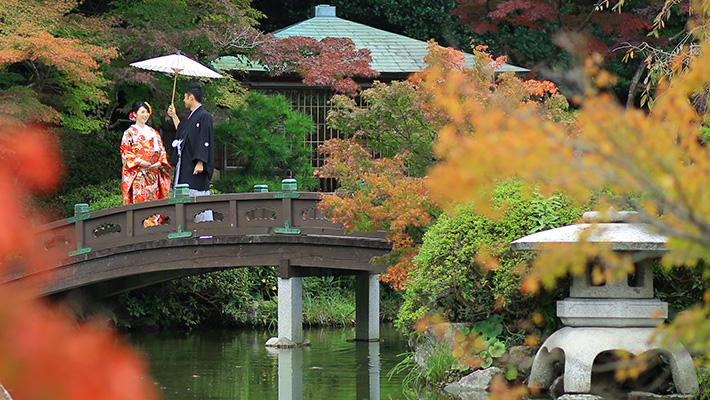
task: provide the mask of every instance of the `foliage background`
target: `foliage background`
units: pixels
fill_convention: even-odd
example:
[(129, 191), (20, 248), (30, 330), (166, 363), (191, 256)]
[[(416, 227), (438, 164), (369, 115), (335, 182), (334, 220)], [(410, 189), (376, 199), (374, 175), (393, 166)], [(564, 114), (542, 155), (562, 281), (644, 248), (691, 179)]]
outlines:
[[(103, 306), (104, 310), (110, 310), (119, 327), (126, 330), (147, 330), (190, 329), (202, 327), (252, 326), (276, 331), (277, 325), (277, 267), (252, 267), (214, 272), (180, 279), (124, 293), (112, 302)], [(314, 326), (351, 326), (355, 320), (355, 277), (329, 277), (304, 277), (303, 324)], [(385, 289), (382, 296), (382, 320), (392, 320), (399, 304), (399, 296)]]
[(511, 241), (537, 231), (567, 225), (576, 221), (581, 215), (580, 209), (576, 208), (564, 196), (556, 195), (546, 198), (537, 193), (526, 194), (519, 182), (507, 181), (498, 185), (492, 196), (492, 201), (498, 210), (498, 219), (492, 219), (476, 213), (474, 205), (460, 206), (451, 214), (443, 214), (427, 231), (418, 253), (413, 262), (415, 267), (410, 274), (403, 295), (404, 302), (396, 320), (397, 327), (406, 334), (412, 332), (418, 320), (436, 314), (451, 322), (467, 322), (472, 323), (485, 320), (496, 314), (500, 315), (509, 332), (516, 332), (521, 330), (523, 320), (528, 320), (534, 312), (550, 316), (555, 315), (554, 302), (542, 302), (539, 297), (526, 296), (518, 290), (528, 264), (534, 255), (527, 252), (514, 252), (508, 247)]
[[(468, 48), (470, 33), (453, 24), (448, 11), (455, 10), (476, 38), (495, 54), (511, 54), (513, 64), (548, 67), (541, 72), (556, 79), (580, 109), (578, 121), (568, 116), (567, 104), (552, 85), (526, 86), (507, 75), (496, 81), (488, 70), (465, 71), (454, 54), (444, 50), (428, 60), (433, 67), (396, 93), (377, 86), (370, 97), (371, 114), (357, 112), (343, 97), (332, 124), (352, 125), (352, 136), (362, 140), (330, 145), (335, 161), (324, 173), (338, 173), (346, 185), (339, 198), (331, 198), (330, 216), (356, 217), (350, 227), (388, 230), (403, 267), (395, 278), (413, 284), (402, 324), (409, 327), (417, 314), (442, 310), (454, 319), (484, 318), (484, 310), (471, 305), (474, 299), (516, 316), (519, 297), (503, 284), (518, 279), (513, 265), (500, 262), (497, 270), (472, 269), (508, 257), (501, 244), (516, 236), (565, 221), (550, 196), (519, 202), (511, 191), (509, 208), (501, 209), (496, 199), (499, 181), (515, 174), (549, 196), (562, 188), (572, 198), (583, 201), (591, 187), (638, 194), (632, 204), (646, 221), (672, 236), (671, 251), (657, 277), (673, 293), (688, 293), (687, 299), (706, 291), (708, 245), (707, 191), (702, 190), (708, 167), (707, 151), (695, 134), (708, 124), (707, 109), (688, 102), (708, 87), (707, 6), (692, 9), (692, 23), (686, 24), (687, 6), (637, 1), (609, 10), (581, 2), (564, 3), (501, 1), (481, 14), (480, 1), (435, 1), (428, 7), (412, 1), (371, 0), (336, 4), (343, 11), (423, 39), (434, 38)], [(169, 134), (170, 126), (163, 118), (171, 85), (171, 77), (130, 69), (127, 63), (180, 49), (207, 64), (219, 55), (255, 52), (262, 35), (252, 29), (261, 15), (247, 0), (149, 1), (58, 0), (53, 2), (0, 0), (0, 67), (0, 111), (7, 119), (33, 121), (57, 128), (45, 141), (11, 140), (3, 149), (30, 144), (40, 150), (58, 136), (64, 140), (66, 182), (53, 204), (58, 213), (70, 214), (72, 202), (90, 202), (93, 207), (113, 204), (117, 191), (117, 142), (129, 103), (138, 98), (154, 103), (156, 127)], [(273, 288), (266, 285), (274, 275), (268, 271), (257, 274), (261, 282), (239, 270), (173, 282), (153, 294), (137, 293), (122, 300), (128, 326), (135, 327), (150, 313), (159, 316), (145, 325), (188, 327), (218, 318), (235, 324), (246, 320), (254, 300), (264, 305), (263, 325), (273, 322)], [(613, 100), (628, 88), (634, 89), (655, 56), (673, 48), (690, 27), (697, 28), (694, 45), (703, 51), (667, 56), (672, 62), (651, 70), (649, 85), (672, 78), (659, 87), (663, 95), (650, 112), (625, 109)], [(18, 147), (25, 160), (9, 152), (0, 152), (15, 180), (2, 176), (6, 194), (21, 186), (48, 189), (60, 162), (51, 155)], [(423, 235), (439, 212), (434, 199), (452, 209), (473, 200), (475, 210), (441, 218), (436, 227), (457, 224), (477, 236), (455, 236), (465, 246), (447, 249), (456, 253), (458, 272), (474, 279), (461, 286), (448, 271), (437, 270), (441, 255), (433, 247), (448, 248), (433, 235)], [(581, 264), (567, 253), (542, 256), (522, 286), (528, 293), (539, 290), (539, 279), (549, 286)], [(258, 175), (269, 156), (278, 164), (290, 145), (259, 130), (256, 119), (248, 129), (258, 133), (258, 141), (248, 135), (224, 140), (244, 140), (239, 146), (264, 156), (243, 165)], [(245, 102), (244, 90), (227, 78), (207, 85), (208, 109), (225, 121)], [(675, 319), (675, 335), (701, 353), (709, 331), (707, 301)], [(312, 283), (312, 289), (332, 295), (325, 301), (314, 295), (311, 299), (333, 309), (328, 300), (346, 293), (347, 281), (323, 280)], [(19, 251), (34, 255), (16, 232), (5, 232), (2, 244), (4, 264)], [(613, 47), (627, 40), (634, 49), (656, 45), (661, 53), (647, 52), (623, 65), (616, 56), (622, 49)], [(53, 319), (39, 311), (33, 323), (53, 325), (60, 341), (74, 343), (63, 318)], [(7, 197), (4, 210), (13, 230), (27, 226), (27, 220), (17, 220), (21, 207), (14, 197)], [(530, 226), (505, 225), (507, 212), (522, 212)], [(418, 126), (399, 127), (387, 114), (417, 117)], [(289, 119), (255, 97), (249, 100), (268, 109), (278, 125)], [(691, 304), (661, 289), (677, 311)], [(671, 28), (650, 41), (637, 40), (662, 25)], [(473, 52), (484, 65), (495, 60), (475, 47)], [(359, 156), (378, 152), (385, 158), (354, 160), (350, 151)], [(396, 139), (399, 132), (421, 134), (409, 149), (411, 137)], [(247, 179), (237, 180), (223, 190), (252, 185)], [(628, 260), (617, 260), (616, 274), (629, 268)], [(688, 271), (668, 269), (671, 264), (697, 267)], [(10, 346), (25, 336), (15, 334), (3, 343)], [(387, 121), (384, 137), (377, 129), (380, 120)], [(615, 81), (603, 67), (610, 68), (622, 77)], [(563, 30), (576, 31), (577, 35), (557, 35)], [(593, 49), (602, 53), (582, 60)], [(308, 131), (299, 122), (293, 131)], [(477, 281), (491, 283), (491, 287), (476, 286)]]

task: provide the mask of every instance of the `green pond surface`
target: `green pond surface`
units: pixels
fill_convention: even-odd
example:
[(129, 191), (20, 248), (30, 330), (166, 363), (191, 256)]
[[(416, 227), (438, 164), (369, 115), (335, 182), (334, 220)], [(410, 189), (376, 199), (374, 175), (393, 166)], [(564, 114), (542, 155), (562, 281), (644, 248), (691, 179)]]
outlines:
[[(388, 378), (388, 374), (409, 349), (404, 338), (390, 325), (381, 325), (381, 343), (349, 342), (355, 335), (354, 328), (326, 329), (304, 329), (304, 338), (311, 340), (311, 346), (297, 349), (267, 349), (264, 344), (275, 332), (240, 329), (205, 331), (195, 331), (188, 333), (150, 333), (132, 334), (128, 338), (149, 360), (153, 378), (160, 389), (164, 400), (185, 400), (189, 399), (212, 400), (253, 399), (257, 400), (314, 399), (338, 400), (361, 399), (406, 399), (402, 389), (403, 372)], [(446, 395), (435, 394), (416, 398), (435, 399), (449, 399)]]

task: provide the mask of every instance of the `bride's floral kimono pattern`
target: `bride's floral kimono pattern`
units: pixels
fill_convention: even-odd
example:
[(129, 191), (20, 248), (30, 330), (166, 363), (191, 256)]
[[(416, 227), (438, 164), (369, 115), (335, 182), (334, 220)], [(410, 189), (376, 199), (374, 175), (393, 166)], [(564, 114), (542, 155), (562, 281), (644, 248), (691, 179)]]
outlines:
[[(168, 162), (162, 139), (156, 130), (147, 125), (140, 127), (134, 124), (124, 132), (121, 143), (122, 173), (122, 190), (123, 204), (128, 204), (167, 198), (169, 194), (170, 184), (170, 174), (166, 171), (172, 167)], [(159, 161), (163, 165), (156, 171), (149, 171), (139, 167), (140, 161), (146, 161), (152, 164)], [(153, 221), (158, 224), (162, 221)]]

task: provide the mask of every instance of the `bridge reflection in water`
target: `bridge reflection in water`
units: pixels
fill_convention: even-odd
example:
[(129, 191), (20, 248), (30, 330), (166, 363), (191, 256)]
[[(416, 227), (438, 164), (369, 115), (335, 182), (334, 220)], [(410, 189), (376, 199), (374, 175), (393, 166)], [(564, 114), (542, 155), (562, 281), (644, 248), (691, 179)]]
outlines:
[[(307, 276), (356, 275), (356, 339), (371, 340), (379, 338), (379, 284), (375, 278), (386, 266), (370, 264), (371, 258), (389, 253), (390, 247), (382, 234), (349, 233), (326, 218), (317, 207), (321, 194), (290, 190), (279, 192), (241, 193), (195, 197), (181, 196), (175, 198), (128, 205), (89, 213), (88, 205), (77, 205), (75, 217), (47, 224), (39, 232), (46, 249), (63, 252), (64, 257), (45, 271), (38, 273), (16, 272), (4, 278), (4, 282), (19, 282), (41, 286), (40, 295), (51, 295), (79, 289), (91, 296), (103, 297), (181, 277), (223, 269), (257, 266), (279, 266), (279, 338), (285, 337), (299, 344), (302, 340), (301, 320), (302, 312), (302, 278)], [(196, 222), (196, 216), (210, 209), (215, 217), (212, 221)], [(156, 220), (162, 220), (160, 225), (151, 224)]]
[[(356, 341), (357, 368), (356, 375), (356, 399), (380, 400), (380, 371), (381, 367), (380, 358), (380, 343), (376, 342)], [(278, 354), (278, 400), (303, 400), (303, 361), (304, 351), (308, 351), (304, 347), (279, 349), (267, 347), (267, 351)]]

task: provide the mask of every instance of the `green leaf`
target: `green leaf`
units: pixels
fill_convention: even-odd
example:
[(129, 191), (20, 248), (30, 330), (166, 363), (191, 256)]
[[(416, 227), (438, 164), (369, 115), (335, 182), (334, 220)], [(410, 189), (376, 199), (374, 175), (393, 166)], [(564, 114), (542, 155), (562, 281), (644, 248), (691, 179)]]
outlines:
[(496, 340), (489, 348), (488, 350), (491, 356), (496, 358), (501, 356), (504, 354), (505, 350), (505, 345), (500, 341)]
[(510, 364), (506, 364), (503, 369), (505, 376), (507, 380), (513, 380), (517, 378), (518, 374), (518, 370), (516, 366)]

